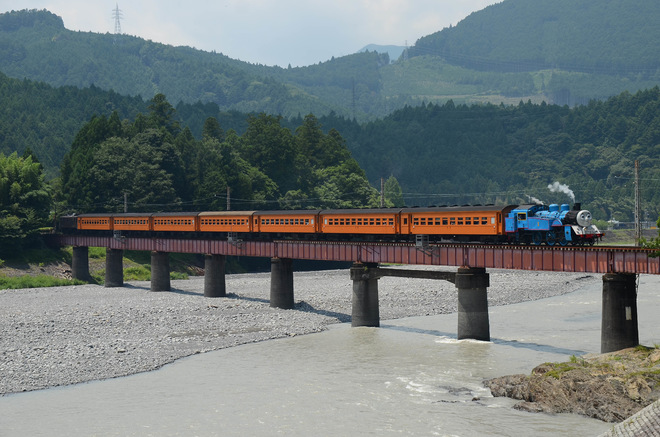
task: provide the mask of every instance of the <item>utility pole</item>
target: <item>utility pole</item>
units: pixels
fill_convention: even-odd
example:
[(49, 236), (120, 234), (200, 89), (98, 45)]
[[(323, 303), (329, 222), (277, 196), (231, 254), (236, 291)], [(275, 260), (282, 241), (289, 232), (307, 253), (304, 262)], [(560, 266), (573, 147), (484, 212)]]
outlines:
[(642, 237), (641, 214), (640, 182), (639, 173), (639, 161), (635, 160), (634, 184), (635, 186), (635, 209), (634, 213), (635, 217), (635, 242), (636, 246), (640, 246), (640, 242)]
[(380, 192), (380, 207), (383, 208), (385, 207), (385, 203), (384, 184), (384, 178), (381, 177), (380, 180), (381, 185)]
[(126, 192), (124, 192), (124, 213), (127, 213), (128, 211), (128, 193)]
[(229, 186), (227, 186), (227, 190), (226, 199), (227, 201), (226, 210), (229, 211), (231, 210), (231, 206), (230, 195), (231, 190)]

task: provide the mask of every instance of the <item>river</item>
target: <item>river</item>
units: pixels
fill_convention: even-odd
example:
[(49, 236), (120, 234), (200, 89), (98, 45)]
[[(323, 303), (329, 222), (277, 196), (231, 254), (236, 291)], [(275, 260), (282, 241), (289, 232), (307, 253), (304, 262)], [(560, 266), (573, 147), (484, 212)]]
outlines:
[[(513, 410), (514, 400), (493, 397), (482, 385), (483, 379), (514, 373), (529, 373), (536, 365), (549, 361), (567, 361), (571, 355), (600, 352), (601, 286), (597, 283), (567, 295), (531, 302), (490, 308), (491, 342), (456, 341), (457, 314), (381, 321), (381, 328), (353, 328), (345, 324), (333, 326), (326, 332), (241, 346), (182, 359), (159, 370), (132, 376), (0, 397), (0, 436), (280, 436), (351, 436), (356, 435), (449, 436), (597, 436), (612, 425), (576, 415), (534, 414)], [(657, 315), (660, 311), (660, 276), (641, 276), (638, 298), (640, 343), (651, 346), (660, 343)]]

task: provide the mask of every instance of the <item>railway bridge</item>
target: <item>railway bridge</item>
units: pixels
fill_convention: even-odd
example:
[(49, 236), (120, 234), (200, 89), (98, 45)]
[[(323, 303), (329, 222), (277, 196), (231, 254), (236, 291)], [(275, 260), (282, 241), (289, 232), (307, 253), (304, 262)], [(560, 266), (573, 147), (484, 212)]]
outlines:
[[(88, 247), (106, 247), (105, 287), (123, 287), (123, 250), (151, 251), (151, 291), (170, 291), (169, 253), (192, 253), (205, 255), (205, 297), (222, 297), (226, 295), (225, 278), (225, 256), (267, 257), (271, 259), (270, 306), (290, 310), (294, 305), (294, 288), (292, 260), (297, 259), (353, 262), (349, 275), (353, 281), (352, 312), (352, 326), (379, 326), (378, 279), (385, 276), (398, 276), (447, 280), (455, 284), (458, 296), (458, 337), (490, 341), (487, 295), (489, 280), (488, 268), (566, 272), (603, 273), (601, 353), (609, 352), (638, 345), (638, 339), (636, 275), (641, 274), (660, 274), (660, 258), (651, 257), (653, 251), (634, 247), (581, 247), (456, 244), (400, 243), (306, 241), (279, 240), (275, 241), (252, 241), (162, 238), (140, 238), (113, 236), (57, 235), (58, 245), (73, 246), (72, 270), (74, 278), (89, 279)], [(459, 267), (456, 272), (394, 269), (381, 268), (381, 264), (397, 264)]]

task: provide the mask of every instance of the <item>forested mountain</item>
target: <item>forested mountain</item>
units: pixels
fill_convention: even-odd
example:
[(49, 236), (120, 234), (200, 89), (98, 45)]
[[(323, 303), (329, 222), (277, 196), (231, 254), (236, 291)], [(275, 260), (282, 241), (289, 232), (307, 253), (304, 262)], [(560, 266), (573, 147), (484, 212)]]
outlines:
[[(546, 186), (556, 181), (567, 185), (575, 194), (576, 200), (593, 211), (598, 219), (631, 220), (634, 200), (632, 178), (634, 160), (639, 160), (642, 168), (643, 208), (651, 221), (660, 213), (660, 90), (655, 88), (633, 94), (628, 93), (574, 108), (555, 105), (524, 103), (512, 106), (498, 105), (431, 104), (401, 109), (380, 120), (361, 124), (351, 119), (333, 114), (319, 117), (312, 130), (328, 135), (334, 128), (373, 186), (378, 186), (380, 178), (395, 177), (403, 189), (407, 205), (486, 203), (519, 203), (537, 199), (547, 202), (570, 202), (572, 198), (560, 193), (551, 193)], [(15, 150), (23, 154), (28, 147), (44, 165), (50, 177), (58, 173), (59, 163), (48, 162), (67, 152), (72, 143), (75, 151), (84, 136), (79, 129), (94, 120), (113, 118), (124, 130), (146, 113), (148, 104), (136, 98), (126, 98), (95, 88), (78, 90), (72, 87), (59, 88), (0, 76), (0, 99), (3, 103), (0, 113), (0, 142), (5, 157)], [(277, 170), (292, 171), (292, 164), (275, 159), (258, 164), (254, 159), (265, 159), (267, 152), (273, 156), (287, 156), (278, 142), (264, 139), (273, 133), (288, 138), (307, 122), (305, 117), (284, 118), (222, 111), (213, 103), (181, 104), (177, 105), (172, 118), (186, 135), (173, 144), (193, 144), (176, 150), (179, 159), (199, 159), (207, 165), (203, 139), (207, 120), (213, 118), (224, 133), (232, 132), (234, 140), (224, 147), (228, 153), (241, 145), (245, 174), (267, 174), (279, 187), (260, 196), (265, 205), (302, 205), (293, 192), (300, 188), (276, 174)], [(146, 141), (134, 134), (124, 134), (130, 146), (132, 141)], [(92, 189), (79, 199), (91, 196), (98, 189)], [(194, 176), (184, 184), (195, 187)], [(188, 194), (186, 200), (190, 202), (197, 198)], [(252, 200), (245, 190), (241, 197)], [(68, 203), (78, 205), (72, 197)], [(258, 143), (261, 151), (255, 152)]]
[[(304, 201), (314, 196), (336, 197), (352, 169), (358, 177), (362, 205), (371, 201), (358, 166), (342, 154), (348, 149), (376, 187), (380, 178), (397, 177), (408, 205), (502, 202), (526, 202), (536, 198), (550, 203), (571, 201), (565, 194), (551, 193), (546, 186), (556, 181), (567, 184), (579, 200), (600, 219), (632, 219), (632, 172), (634, 159), (642, 163), (644, 208), (651, 220), (658, 217), (660, 168), (660, 92), (658, 88), (658, 30), (648, 28), (646, 20), (657, 20), (660, 3), (586, 0), (582, 2), (506, 0), (468, 17), (457, 26), (421, 40), (394, 64), (387, 55), (368, 51), (301, 68), (283, 68), (243, 63), (218, 54), (164, 45), (131, 37), (67, 31), (60, 18), (46, 11), (25, 11), (0, 14), (0, 72), (0, 122), (0, 153), (6, 155), (31, 149), (51, 177), (57, 175), (61, 158), (72, 148), (69, 157), (91, 165), (94, 158), (135, 169), (132, 162), (119, 162), (112, 151), (145, 151), (144, 160), (161, 158), (157, 147), (164, 147), (172, 160), (152, 163), (158, 167), (173, 161), (172, 174), (205, 176), (162, 191), (185, 203), (199, 200), (196, 194), (235, 182), (251, 205), (306, 206)], [(305, 125), (317, 145), (328, 144), (342, 157), (326, 170), (315, 164), (312, 180), (298, 162), (274, 159), (302, 141), (297, 130)], [(149, 98), (161, 95), (176, 104), (172, 118), (180, 128), (176, 135), (147, 131)], [(93, 173), (86, 167), (74, 168), (65, 161), (62, 174), (65, 183), (74, 177), (84, 193), (67, 199), (71, 206), (80, 198), (86, 208), (96, 208), (99, 190), (83, 187), (84, 178), (94, 173), (107, 178), (110, 170), (97, 162)], [(209, 117), (215, 119), (224, 136), (211, 148), (205, 134)], [(83, 129), (103, 124), (117, 137), (93, 136), (86, 146)], [(302, 187), (278, 173), (294, 165), (298, 181), (317, 181), (319, 187)], [(562, 57), (549, 56), (553, 30)], [(224, 169), (222, 175), (204, 172), (209, 161)], [(260, 138), (259, 128), (282, 141)], [(305, 149), (311, 160), (324, 150)], [(532, 34), (543, 28), (543, 39)], [(586, 103), (572, 108), (563, 103)], [(623, 36), (627, 25), (633, 35)], [(206, 180), (208, 188), (194, 185)], [(144, 193), (143, 204), (152, 202)], [(563, 105), (545, 104), (546, 99)], [(121, 176), (130, 182), (130, 172)]]
[[(656, 86), (660, 81), (660, 3), (643, 0), (545, 0), (541, 1), (519, 0), (507, 0), (471, 14), (457, 25), (419, 39), (408, 52), (408, 58), (430, 57), (467, 70), (462, 83), (478, 85), (494, 73), (520, 76), (518, 88), (510, 91), (520, 92), (519, 96), (542, 94), (548, 101), (561, 104), (587, 103), (589, 99), (607, 97), (625, 90), (631, 91)], [(484, 76), (476, 72), (490, 73)]]
[[(634, 161), (639, 160), (642, 170), (641, 190), (644, 210), (648, 219), (654, 222), (660, 213), (660, 87), (632, 94), (625, 93), (602, 102), (598, 101), (572, 109), (565, 106), (525, 103), (514, 106), (494, 105), (456, 105), (451, 101), (443, 105), (432, 104), (399, 110), (381, 120), (361, 125), (344, 125), (341, 131), (351, 148), (352, 153), (365, 170), (373, 184), (380, 178), (392, 175), (398, 179), (408, 203), (423, 206), (431, 204), (524, 203), (537, 199), (549, 203), (563, 203), (582, 202), (598, 219), (632, 221), (634, 201), (633, 178)], [(575, 199), (563, 192), (553, 193), (547, 186), (559, 182), (573, 192)]]
[(457, 25), (419, 39), (409, 51), (408, 56), (434, 55), (443, 57), (452, 64), (487, 71), (517, 72), (556, 69), (593, 73), (654, 75), (660, 67), (660, 48), (651, 42), (660, 42), (660, 4), (644, 0), (545, 0), (541, 1), (519, 0), (507, 0), (473, 13)]
[(174, 47), (125, 35), (67, 31), (61, 18), (47, 11), (20, 11), (0, 14), (0, 70), (11, 77), (32, 79), (57, 86), (96, 87), (146, 99), (163, 92), (171, 102), (214, 103), (222, 110), (277, 114), (287, 118), (312, 113), (320, 116), (331, 112), (363, 122), (385, 116), (399, 108), (433, 102), (442, 104), (451, 99), (456, 104), (482, 102), (516, 104), (519, 100), (573, 105), (587, 103), (591, 99), (603, 99), (623, 92), (651, 88), (660, 83), (658, 68), (660, 33), (656, 24), (660, 18), (660, 3), (641, 0), (585, 0), (578, 2), (566, 0), (506, 0), (471, 15), (457, 25), (420, 39), (393, 64), (388, 54), (367, 51), (304, 67), (284, 68), (253, 64), (231, 59), (220, 53), (199, 51), (188, 47)]
[[(125, 35), (98, 34), (87, 32), (73, 32), (66, 29), (61, 18), (47, 11), (23, 11), (0, 14), (0, 70), (11, 77), (27, 78), (57, 86), (69, 85), (79, 87), (96, 86), (105, 90), (113, 90), (123, 95), (140, 96), (147, 100), (157, 93), (165, 93), (171, 101), (193, 103), (198, 101), (216, 103), (221, 109), (245, 112), (264, 112), (289, 116), (311, 113), (327, 113), (332, 110), (349, 115), (352, 102), (351, 88), (371, 90), (378, 86), (376, 53), (365, 53), (327, 63), (326, 74), (319, 75), (311, 66), (309, 77), (300, 84), (286, 83), (277, 77), (287, 70), (276, 67), (264, 67), (233, 60), (221, 54), (201, 51), (186, 47), (174, 47)], [(304, 88), (309, 81), (320, 81), (329, 102), (307, 92)], [(349, 73), (332, 73), (336, 70), (350, 69)], [(307, 69), (291, 69), (294, 75)], [(337, 89), (343, 90), (337, 98)]]
[(46, 84), (25, 80), (11, 79), (0, 72), (0, 153), (8, 155), (15, 151), (22, 155), (28, 148), (33, 150), (51, 178), (56, 175), (63, 156), (69, 149), (74, 136), (87, 120), (94, 114), (109, 114), (116, 110), (121, 118), (131, 118), (146, 110), (147, 105), (140, 97), (126, 97), (111, 91), (104, 91), (96, 87), (85, 88), (81, 89), (71, 86), (56, 88)]

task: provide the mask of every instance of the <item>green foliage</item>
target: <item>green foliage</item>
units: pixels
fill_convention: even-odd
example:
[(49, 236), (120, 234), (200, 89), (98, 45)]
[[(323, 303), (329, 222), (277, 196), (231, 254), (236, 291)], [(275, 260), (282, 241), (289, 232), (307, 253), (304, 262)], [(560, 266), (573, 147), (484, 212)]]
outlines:
[(634, 74), (645, 71), (655, 72), (659, 65), (656, 53), (647, 42), (660, 40), (660, 30), (656, 24), (660, 16), (660, 8), (658, 4), (641, 0), (627, 2), (613, 1), (587, 0), (577, 3), (570, 0), (550, 0), (542, 2), (530, 2), (526, 0), (509, 0), (491, 6), (480, 12), (472, 14), (457, 25), (422, 38), (409, 51), (409, 57), (430, 54), (441, 56), (456, 64), (482, 70), (501, 71), (541, 70), (547, 68), (562, 68), (580, 71), (601, 72), (606, 71), (615, 74)]
[(44, 181), (43, 169), (40, 163), (34, 162), (32, 156), (20, 157), (15, 152), (8, 157), (0, 152), (0, 255), (4, 256), (18, 251), (33, 244), (40, 228), (47, 225), (51, 202), (50, 193)]
[(648, 241), (642, 238), (641, 245), (642, 247), (651, 249), (655, 249), (657, 250), (650, 255), (652, 257), (656, 257), (660, 256), (660, 216), (656, 223), (658, 229), (659, 236), (655, 238)]
[(396, 178), (392, 175), (384, 182), (384, 194), (386, 206), (397, 207), (403, 207), (405, 204), (403, 197), (402, 190)]
[[(206, 116), (216, 116), (219, 111), (278, 114), (288, 118), (303, 114), (336, 114), (363, 122), (385, 116), (395, 109), (432, 102), (441, 104), (452, 98), (455, 103), (514, 103), (521, 98), (573, 105), (655, 86), (660, 78), (656, 47), (660, 41), (657, 23), (660, 13), (657, 2), (636, 0), (632, 3), (558, 0), (543, 2), (508, 0), (472, 14), (457, 25), (422, 38), (395, 63), (391, 63), (388, 54), (367, 51), (336, 58), (314, 65), (295, 68), (272, 67), (233, 60), (220, 53), (199, 51), (188, 47), (174, 47), (130, 36), (68, 31), (60, 18), (47, 11), (13, 11), (0, 15), (0, 70), (11, 77), (25, 78), (58, 86), (112, 90), (129, 96), (150, 96), (163, 92), (173, 101), (192, 106), (180, 111), (182, 120), (197, 135), (201, 130)], [(115, 108), (121, 111), (123, 117), (135, 117), (115, 97), (94, 103), (88, 96), (74, 101), (74, 110), (81, 105), (99, 105), (93, 112), (106, 115)], [(48, 169), (55, 167), (51, 161), (64, 151), (49, 144), (49, 154), (38, 151)], [(35, 116), (34, 124), (42, 128), (45, 123), (68, 133), (71, 129)], [(79, 125), (92, 111), (77, 119)], [(63, 136), (52, 135), (51, 144)], [(102, 107), (107, 102), (115, 105), (110, 108)], [(54, 131), (43, 128), (44, 135)]]
[(319, 121), (310, 113), (293, 133), (281, 125), (282, 118), (263, 114), (248, 117), (246, 133), (241, 136), (231, 129), (225, 132), (215, 118), (206, 118), (201, 142), (196, 139), (188, 128), (182, 128), (176, 119), (176, 111), (160, 93), (151, 102), (149, 115), (138, 114), (133, 122), (120, 122), (115, 112), (108, 118), (102, 116), (94, 117), (80, 130), (62, 164), (61, 181), (62, 192), (60, 209), (90, 212), (122, 211), (126, 193), (131, 211), (225, 210), (227, 186), (231, 189), (232, 209), (271, 209), (277, 206), (295, 206), (309, 208), (334, 207), (360, 207), (374, 204), (375, 190), (370, 187), (364, 172), (353, 158), (339, 132), (332, 129), (325, 135)]
[[(632, 179), (635, 160), (639, 160), (642, 171), (641, 195), (644, 213), (651, 217), (660, 216), (660, 166), (658, 150), (660, 142), (660, 89), (655, 87), (635, 94), (625, 93), (602, 102), (594, 101), (574, 109), (552, 105), (520, 102), (517, 106), (491, 105), (456, 105), (451, 101), (443, 105), (430, 104), (415, 108), (404, 108), (381, 120), (360, 125), (342, 124), (342, 134), (351, 148), (353, 155), (365, 170), (370, 181), (378, 181), (384, 175), (393, 175), (404, 190), (406, 203), (411, 205), (499, 203), (528, 203), (532, 196), (547, 203), (572, 203), (572, 199), (563, 193), (551, 193), (547, 186), (557, 180), (568, 185), (584, 208), (588, 209), (600, 220), (632, 221), (634, 197)], [(332, 126), (334, 121), (325, 117), (324, 124)]]
[(85, 284), (86, 282), (78, 280), (72, 280), (56, 278), (45, 275), (31, 276), (23, 276), (11, 277), (0, 275), (0, 289), (13, 289), (36, 288), (43, 287), (64, 286)]
[[(107, 92), (95, 87), (80, 89), (72, 87), (54, 88), (45, 84), (22, 80), (11, 79), (0, 72), (0, 99), (2, 103), (0, 110), (0, 153), (7, 155), (17, 151), (20, 157), (26, 150), (31, 149), (33, 155), (38, 156), (47, 176), (52, 177), (56, 175), (62, 159), (73, 141), (77, 131), (82, 127), (92, 114), (109, 114), (114, 110), (123, 116), (134, 116), (140, 111), (144, 111), (147, 107), (140, 98), (123, 97), (112, 91)], [(88, 139), (81, 136), (76, 143), (84, 142)]]

